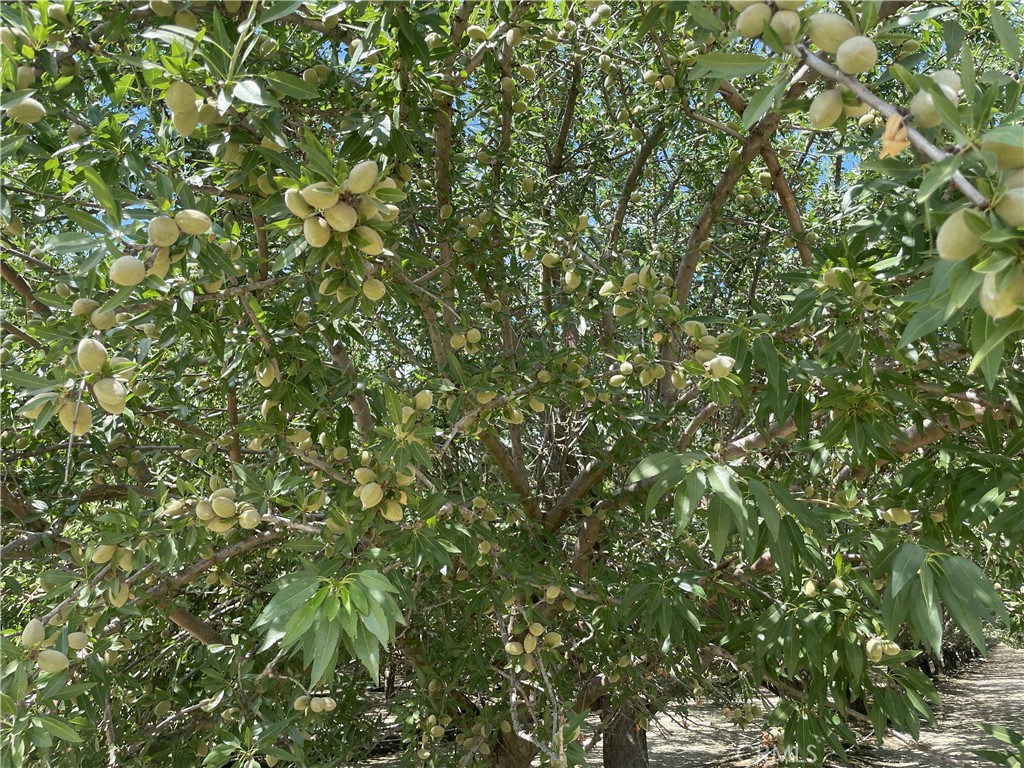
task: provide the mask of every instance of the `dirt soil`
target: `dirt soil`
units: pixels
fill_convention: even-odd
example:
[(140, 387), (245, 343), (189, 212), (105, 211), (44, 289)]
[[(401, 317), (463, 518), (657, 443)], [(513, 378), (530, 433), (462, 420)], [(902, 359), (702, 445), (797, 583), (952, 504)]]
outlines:
[[(955, 768), (980, 768), (993, 765), (975, 755), (974, 750), (987, 748), (998, 749), (1006, 746), (979, 730), (975, 724), (980, 721), (1002, 725), (1024, 733), (1024, 650), (998, 646), (989, 651), (988, 658), (972, 661), (954, 677), (941, 678), (937, 684), (943, 702), (937, 713), (938, 728), (922, 728), (918, 743), (889, 736), (879, 748), (871, 740), (852, 754), (850, 762), (830, 762), (829, 765), (880, 768), (935, 768), (940, 765)], [(725, 722), (717, 711), (692, 712), (685, 726), (664, 720), (653, 727), (649, 741), (651, 752), (650, 768), (767, 768), (776, 764), (759, 752), (759, 731), (739, 729)]]
[[(1002, 725), (1024, 734), (1024, 650), (998, 646), (989, 651), (988, 657), (971, 662), (954, 677), (942, 678), (936, 683), (943, 702), (937, 713), (938, 728), (922, 728), (919, 741), (915, 743), (909, 738), (887, 737), (881, 746), (876, 746), (873, 737), (852, 753), (849, 762), (828, 761), (827, 765), (842, 768), (989, 768), (994, 765), (976, 756), (974, 749), (999, 749), (1006, 746), (979, 730), (975, 724), (981, 721)], [(650, 768), (773, 768), (777, 763), (760, 749), (760, 729), (740, 729), (725, 721), (720, 711), (709, 707), (691, 710), (686, 720), (662, 715), (652, 726), (649, 736)], [(376, 768), (396, 768), (401, 761), (393, 757), (365, 763)], [(589, 754), (590, 765), (597, 766), (601, 763), (599, 743)]]

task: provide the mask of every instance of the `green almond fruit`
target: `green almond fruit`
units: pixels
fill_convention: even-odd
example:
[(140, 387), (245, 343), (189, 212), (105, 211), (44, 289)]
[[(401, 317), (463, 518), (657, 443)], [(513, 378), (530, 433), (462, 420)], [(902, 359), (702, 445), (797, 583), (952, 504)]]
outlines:
[(52, 674), (58, 673), (67, 669), (69, 665), (69, 661), (66, 655), (59, 651), (50, 649), (40, 651), (36, 658), (36, 664), (41, 671)]
[(998, 168), (1002, 170), (1012, 170), (1024, 168), (1024, 125), (1004, 125), (987, 132), (981, 139), (980, 144), (982, 150), (995, 155)]

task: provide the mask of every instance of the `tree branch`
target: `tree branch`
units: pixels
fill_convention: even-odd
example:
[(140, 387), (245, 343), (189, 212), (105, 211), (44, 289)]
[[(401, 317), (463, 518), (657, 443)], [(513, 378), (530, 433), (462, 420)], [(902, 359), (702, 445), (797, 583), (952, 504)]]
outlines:
[[(365, 395), (358, 387), (354, 386), (350, 398), (353, 412), (359, 433), (364, 442), (368, 441), (372, 434), (375, 426), (375, 419)], [(340, 342), (334, 342), (329, 345), (330, 354), (333, 362), (348, 376), (352, 377), (356, 376), (355, 368), (347, 351)]]
[(539, 519), (541, 513), (539, 505), (530, 488), (525, 467), (516, 464), (500, 439), (491, 432), (481, 432), (480, 439), (511, 486), (521, 498), (529, 519)]
[(569, 483), (564, 492), (546, 514), (544, 526), (547, 531), (554, 531), (561, 527), (570, 514), (573, 505), (590, 491), (597, 483), (601, 481), (611, 466), (611, 462), (604, 460), (595, 460), (585, 468)]
[[(908, 122), (897, 108), (875, 95), (857, 79), (844, 73), (807, 50), (806, 46), (800, 45), (793, 49), (802, 56), (806, 65), (828, 79), (843, 85), (862, 101), (870, 106), (887, 118), (896, 116), (903, 120), (907, 133), (907, 137), (917, 149), (934, 162), (939, 162), (949, 157), (948, 153), (937, 147)], [(961, 172), (957, 171), (952, 176), (952, 181), (973, 204), (983, 209), (988, 207), (989, 201)]]
[(0, 274), (5, 282), (9, 283), (19, 295), (21, 295), (29, 307), (40, 314), (46, 317), (50, 316), (51, 312), (49, 308), (35, 298), (33, 289), (27, 281), (11, 266), (4, 260), (0, 260)]

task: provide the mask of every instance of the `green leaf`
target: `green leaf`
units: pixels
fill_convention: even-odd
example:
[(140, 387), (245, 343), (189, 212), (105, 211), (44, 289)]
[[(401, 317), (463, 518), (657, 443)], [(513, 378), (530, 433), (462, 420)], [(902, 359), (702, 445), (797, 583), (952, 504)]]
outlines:
[(319, 587), (319, 578), (313, 574), (302, 572), (283, 577), (277, 582), (282, 586), (264, 609), (254, 624), (254, 629), (267, 626), (265, 642), (262, 647), (263, 651), (278, 642), (285, 636), (289, 622), (294, 614), (313, 597)]
[(90, 250), (97, 247), (100, 243), (99, 239), (80, 233), (69, 233), (55, 234), (47, 238), (43, 245), (43, 249), (58, 254), (75, 253)]
[(979, 309), (972, 321), (972, 347), (975, 351), (967, 373), (972, 373), (980, 367), (989, 386), (993, 386), (998, 373), (1005, 340), (1013, 334), (1024, 330), (1024, 314), (1017, 313), (1016, 319), (1012, 316), (999, 321), (993, 321), (984, 311)]
[(296, 12), (303, 4), (303, 0), (275, 0), (275, 2), (268, 4), (268, 8), (258, 18), (255, 26), (262, 26)]
[(911, 608), (916, 627), (926, 646), (935, 654), (941, 654), (942, 637), (943, 633), (942, 612), (930, 567), (924, 563), (919, 572), (922, 599), (914, 601)]
[(976, 724), (982, 731), (992, 736), (998, 740), (1018, 748), (1024, 748), (1024, 735), (1012, 729), (1002, 726), (984, 722)]
[(911, 543), (905, 543), (893, 559), (891, 579), (888, 592), (897, 597), (903, 589), (915, 579), (924, 561), (926, 554), (925, 550), (917, 544)]
[(767, 57), (754, 54), (733, 54), (716, 52), (697, 56), (691, 69), (688, 78), (692, 80), (708, 77), (723, 78), (734, 78), (757, 74), (770, 66), (771, 62)]
[(686, 9), (700, 27), (716, 34), (721, 33), (725, 28), (722, 21), (714, 11), (705, 2), (688, 2), (684, 5)]
[(271, 87), (282, 92), (287, 96), (301, 100), (315, 98), (321, 95), (319, 89), (315, 85), (308, 83), (300, 77), (284, 71), (273, 71), (266, 76)]
[(368, 671), (375, 682), (379, 682), (380, 645), (375, 637), (361, 626), (352, 641), (352, 646), (356, 656)]
[(250, 79), (246, 79), (236, 83), (232, 92), (234, 98), (250, 104), (265, 106), (278, 106), (279, 103), (275, 97), (267, 91), (264, 87), (254, 80)]
[(684, 485), (676, 489), (673, 508), (675, 529), (674, 535), (678, 536), (688, 527), (704, 493), (704, 476), (702, 472), (692, 471), (687, 474)]
[(4, 368), (0, 373), (0, 377), (7, 384), (30, 391), (37, 391), (54, 387), (55, 383), (40, 377), (11, 368)]
[(1000, 43), (1011, 59), (1019, 63), (1021, 56), (1021, 49), (1019, 39), (1019, 33), (1007, 18), (995, 5), (994, 0), (990, 0), (989, 4), (992, 26)]
[(936, 163), (931, 167), (922, 179), (917, 195), (917, 202), (923, 202), (940, 189), (944, 187), (949, 180), (960, 167), (964, 156), (960, 154), (954, 154)]
[(82, 174), (85, 176), (93, 193), (97, 200), (104, 208), (114, 223), (120, 221), (120, 210), (109, 188), (99, 174), (95, 169), (86, 167), (81, 169)]
[(288, 648), (297, 642), (306, 632), (311, 627), (319, 612), (319, 607), (329, 592), (329, 588), (325, 586), (319, 589), (309, 601), (304, 603), (291, 617), (285, 627), (285, 633), (281, 641), (283, 647)]
[(769, 531), (772, 541), (778, 540), (781, 519), (776, 501), (767, 487), (757, 479), (749, 479), (747, 483), (757, 502), (760, 513)]
[(782, 372), (780, 358), (768, 334), (762, 334), (755, 339), (752, 348), (754, 362), (766, 372), (771, 410), (780, 421), (787, 417), (786, 409), (789, 391), (789, 382)]
[(746, 520), (746, 510), (742, 496), (731, 469), (723, 465), (713, 465), (708, 474), (709, 485), (716, 495), (721, 498), (732, 510), (736, 526), (740, 531), (744, 531)]
[(323, 680), (331, 661), (337, 657), (337, 648), (340, 640), (341, 628), (340, 622), (325, 617), (318, 623), (314, 644), (316, 650), (311, 671), (310, 687), (315, 687)]
[(729, 512), (721, 496), (715, 495), (710, 500), (708, 506), (708, 531), (714, 559), (717, 563), (722, 560), (729, 537), (733, 527), (733, 517)]
[(680, 453), (675, 452), (665, 452), (654, 454), (642, 460), (626, 479), (627, 484), (636, 483), (653, 478), (671, 469), (675, 469), (683, 464)]
[(39, 715), (33, 718), (36, 722), (40, 723), (47, 732), (53, 736), (64, 741), (72, 743), (82, 743), (82, 738), (70, 723), (65, 720), (56, 717)]
[(781, 79), (773, 84), (757, 90), (750, 98), (742, 115), (742, 124), (744, 129), (748, 130), (770, 111), (779, 97), (785, 90), (789, 82), (785, 79)]
[(900, 337), (897, 348), (902, 349), (919, 338), (935, 331), (945, 323), (947, 319), (945, 302), (927, 304), (919, 309), (910, 320)]
[(382, 574), (374, 570), (366, 570), (358, 572), (358, 578), (361, 583), (366, 586), (368, 590), (383, 593), (398, 593), (398, 589)]

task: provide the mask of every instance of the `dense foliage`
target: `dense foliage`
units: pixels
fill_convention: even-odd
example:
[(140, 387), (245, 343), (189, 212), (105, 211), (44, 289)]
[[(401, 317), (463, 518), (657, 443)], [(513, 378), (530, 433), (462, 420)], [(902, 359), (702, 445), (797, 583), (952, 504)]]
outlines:
[(377, 752), (402, 751), (409, 765), (576, 766), (603, 754), (613, 768), (643, 764), (643, 728), (652, 714), (712, 700), (739, 722), (762, 723), (779, 751), (812, 764), (853, 741), (852, 726), (915, 733), (937, 698), (920, 662), (960, 632), (980, 647), (995, 628), (1021, 639), (1023, 606), (1024, 148), (1019, 10), (1013, 3), (589, 2), (87, 2), (0, 4), (2, 63), (3, 551), (2, 734), (10, 765), (194, 765), (351, 764)]

